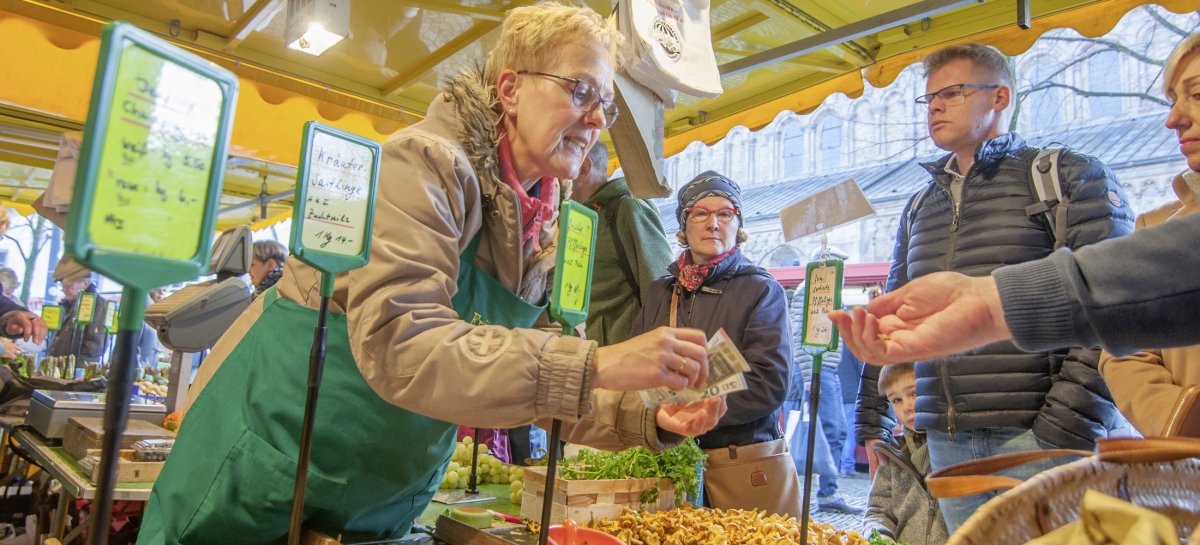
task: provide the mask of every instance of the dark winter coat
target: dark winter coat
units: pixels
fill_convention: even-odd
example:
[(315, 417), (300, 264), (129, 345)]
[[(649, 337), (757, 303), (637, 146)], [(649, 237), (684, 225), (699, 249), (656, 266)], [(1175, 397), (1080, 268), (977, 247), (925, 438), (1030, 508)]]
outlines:
[(937, 502), (929, 492), (923, 476), (930, 470), (927, 466), (920, 471), (914, 466), (907, 446), (902, 438), (896, 438), (890, 443), (879, 443), (874, 446), (876, 453), (887, 460), (886, 464), (879, 467), (871, 486), (868, 508), (863, 517), (864, 535), (870, 537), (874, 530), (886, 535), (896, 542), (911, 545), (940, 545), (948, 541), (948, 532)]
[[(715, 270), (698, 290), (691, 292), (681, 287), (676, 327), (690, 327), (702, 330), (710, 337), (722, 328), (750, 365), (751, 371), (745, 375), (749, 389), (731, 394), (727, 398), (728, 411), (715, 428), (697, 438), (702, 449), (749, 445), (782, 437), (778, 417), (787, 393), (792, 346), (785, 290), (763, 269), (754, 265), (739, 251), (720, 261)], [(641, 311), (633, 322), (631, 337), (669, 324), (671, 294), (677, 287), (678, 265), (673, 264), (668, 268), (672, 275), (657, 279), (652, 284)]]
[[(79, 361), (92, 362), (99, 361), (104, 354), (107, 332), (104, 327), (105, 300), (97, 296), (95, 316), (91, 323), (84, 326), (81, 331), (75, 331), (76, 306), (77, 302), (73, 300), (64, 300), (60, 303), (62, 307), (62, 321), (61, 328), (55, 335), (49, 354), (51, 356), (65, 356), (75, 354), (79, 354)], [(83, 291), (95, 292), (95, 286), (89, 286)]]
[[(1037, 437), (1060, 448), (1093, 449), (1095, 437), (1103, 437), (1115, 424), (1117, 410), (1097, 368), (1100, 351), (1078, 349), (1025, 353), (1008, 340), (950, 357), (916, 363), (916, 428), (949, 433), (983, 427), (1020, 427), (1032, 429)], [(954, 271), (971, 276), (986, 276), (1000, 266), (1040, 259), (1052, 253), (1054, 241), (1043, 216), (1028, 217), (1025, 208), (1036, 201), (1030, 181), (1030, 164), (1038, 151), (1012, 132), (980, 144), (963, 185), (960, 204), (956, 206), (949, 190), (951, 176), (944, 170), (951, 156), (923, 165), (933, 176), (932, 185), (911, 198), (902, 215), (887, 290), (895, 290), (914, 278), (941, 271)], [(1073, 249), (1133, 232), (1134, 215), (1115, 176), (1098, 159), (1067, 150), (1060, 158), (1059, 167), (1064, 195), (1069, 199), (1065, 245)], [(878, 367), (866, 366), (860, 391), (855, 430), (858, 441), (890, 438), (885, 401), (877, 393)]]

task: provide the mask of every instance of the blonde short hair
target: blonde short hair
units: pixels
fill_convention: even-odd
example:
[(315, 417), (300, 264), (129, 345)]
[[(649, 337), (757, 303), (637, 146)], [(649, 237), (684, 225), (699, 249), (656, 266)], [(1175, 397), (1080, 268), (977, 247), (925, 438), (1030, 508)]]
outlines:
[(905, 381), (911, 381), (915, 382), (915, 369), (913, 363), (901, 363), (884, 366), (881, 370), (878, 379), (878, 391), (880, 396), (887, 399), (887, 392)]
[(604, 18), (590, 7), (566, 4), (551, 0), (510, 10), (504, 21), (500, 35), (488, 58), (484, 72), (485, 81), (492, 85), (497, 84), (500, 73), (507, 68), (516, 71), (543, 71), (551, 68), (551, 63), (558, 58), (560, 51), (559, 45), (573, 40), (585, 44), (597, 44), (608, 51), (615, 70), (618, 50), (624, 38), (617, 30), (608, 26)]
[(1195, 53), (1200, 52), (1200, 33), (1196, 33), (1185, 38), (1177, 45), (1168, 58), (1164, 66), (1163, 91), (1164, 95), (1171, 99), (1171, 85), (1177, 77), (1179, 71), (1182, 67), (1180, 65), (1183, 59)]
[(926, 78), (949, 63), (959, 60), (968, 60), (978, 69), (995, 77), (998, 83), (1005, 85), (1015, 92), (1015, 80), (1007, 57), (997, 49), (977, 42), (969, 42), (949, 46), (933, 51), (922, 60), (924, 72)]

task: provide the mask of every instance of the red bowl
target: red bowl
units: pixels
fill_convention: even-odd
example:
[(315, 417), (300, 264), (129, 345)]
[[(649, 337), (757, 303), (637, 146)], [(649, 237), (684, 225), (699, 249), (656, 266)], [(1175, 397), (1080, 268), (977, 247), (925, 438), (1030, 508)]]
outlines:
[(549, 542), (558, 545), (561, 543), (564, 545), (582, 545), (585, 543), (588, 545), (627, 545), (621, 540), (606, 533), (592, 529), (579, 527), (577, 531), (577, 542), (574, 544), (565, 544), (566, 530), (561, 526), (552, 526), (549, 530)]

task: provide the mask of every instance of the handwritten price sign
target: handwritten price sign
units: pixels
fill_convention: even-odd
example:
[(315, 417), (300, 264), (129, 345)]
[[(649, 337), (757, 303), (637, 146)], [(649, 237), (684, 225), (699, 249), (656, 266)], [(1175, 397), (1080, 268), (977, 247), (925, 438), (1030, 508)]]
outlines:
[(125, 285), (146, 289), (193, 278), (204, 272), (220, 194), (237, 89), (236, 76), (128, 24), (112, 24), (105, 26), (98, 69), (80, 156), (80, 167), (68, 221), (68, 249), (79, 261)]
[(564, 326), (572, 328), (585, 320), (589, 305), (594, 256), (595, 232), (598, 216), (594, 211), (573, 201), (564, 201), (560, 207), (558, 243), (555, 281), (550, 304), (550, 314)]
[(841, 307), (841, 291), (843, 279), (843, 262), (839, 260), (809, 263), (806, 274), (804, 316), (801, 345), (805, 346), (818, 347), (831, 351), (837, 348), (837, 329), (829, 317), (830, 312)]
[(314, 122), (307, 122), (305, 129), (293, 222), (292, 253), (303, 261), (324, 272), (337, 273), (363, 266), (368, 261), (381, 147), (377, 142)]

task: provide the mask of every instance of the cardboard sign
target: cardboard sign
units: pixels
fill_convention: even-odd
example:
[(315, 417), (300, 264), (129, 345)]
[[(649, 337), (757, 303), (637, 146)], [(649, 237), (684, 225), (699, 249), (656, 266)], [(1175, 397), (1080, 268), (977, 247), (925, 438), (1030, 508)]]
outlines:
[(95, 316), (97, 301), (97, 295), (91, 292), (81, 291), (78, 295), (74, 325), (78, 328), (90, 323), (94, 320)]
[(290, 240), (292, 254), (302, 261), (326, 273), (338, 273), (360, 267), (368, 263), (381, 147), (377, 142), (311, 121), (306, 123), (293, 217), (293, 232)]
[(61, 306), (53, 305), (46, 305), (42, 307), (41, 316), (43, 320), (47, 325), (48, 331), (57, 331), (61, 329), (62, 321), (62, 310)]
[(125, 285), (146, 289), (203, 275), (220, 196), (237, 88), (236, 76), (133, 26), (114, 22), (104, 28), (99, 61), (66, 231), (66, 249), (85, 265)]
[(558, 229), (558, 243), (554, 283), (549, 310), (551, 316), (566, 327), (573, 328), (586, 320), (590, 299), (590, 292), (593, 269), (595, 237), (598, 218), (596, 212), (573, 201), (563, 201), (560, 210)]
[(841, 292), (843, 280), (843, 263), (840, 259), (820, 262), (812, 262), (808, 264), (805, 283), (804, 312), (802, 327), (802, 347), (811, 347), (823, 349), (822, 351), (832, 351), (837, 349), (838, 337), (837, 327), (829, 318), (829, 312), (841, 308)]
[(815, 234), (831, 230), (844, 224), (875, 214), (874, 209), (861, 190), (855, 180), (851, 178), (816, 193), (784, 208), (780, 213), (785, 240), (791, 241)]

